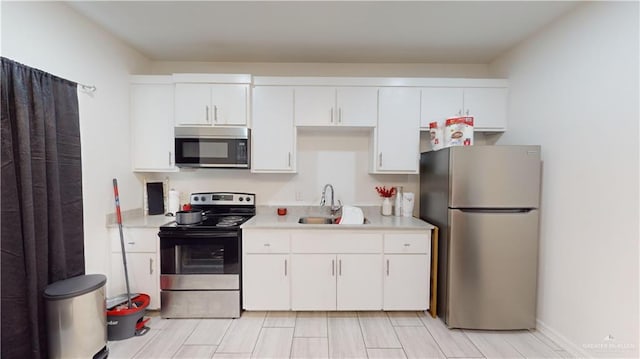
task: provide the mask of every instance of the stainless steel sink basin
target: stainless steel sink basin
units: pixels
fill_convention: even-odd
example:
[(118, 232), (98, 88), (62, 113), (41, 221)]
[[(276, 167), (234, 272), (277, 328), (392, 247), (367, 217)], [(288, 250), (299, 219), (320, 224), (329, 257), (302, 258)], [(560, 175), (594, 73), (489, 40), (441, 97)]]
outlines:
[(335, 219), (330, 217), (300, 217), (298, 223), (303, 224), (335, 224)]
[[(319, 217), (309, 216), (307, 217), (300, 217), (298, 223), (303, 224), (336, 224), (336, 220), (335, 218), (327, 217)], [(366, 217), (363, 224), (369, 224), (369, 221)]]

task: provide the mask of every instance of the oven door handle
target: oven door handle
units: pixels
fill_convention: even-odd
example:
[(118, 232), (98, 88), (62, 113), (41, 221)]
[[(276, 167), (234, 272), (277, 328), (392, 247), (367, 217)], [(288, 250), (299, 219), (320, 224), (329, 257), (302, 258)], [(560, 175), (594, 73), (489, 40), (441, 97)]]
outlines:
[(201, 232), (197, 231), (180, 231), (178, 232), (174, 232), (168, 233), (160, 232), (159, 235), (160, 238), (174, 239), (179, 238), (220, 238), (231, 237), (238, 238), (238, 231), (230, 232), (217, 232), (213, 231), (213, 232), (206, 231)]

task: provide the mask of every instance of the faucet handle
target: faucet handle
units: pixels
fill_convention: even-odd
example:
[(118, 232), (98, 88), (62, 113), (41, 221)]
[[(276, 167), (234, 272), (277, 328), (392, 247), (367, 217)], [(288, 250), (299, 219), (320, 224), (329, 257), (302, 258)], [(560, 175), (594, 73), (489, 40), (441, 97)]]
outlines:
[(321, 198), (320, 202), (320, 206), (324, 206), (326, 201), (325, 198), (324, 194)]

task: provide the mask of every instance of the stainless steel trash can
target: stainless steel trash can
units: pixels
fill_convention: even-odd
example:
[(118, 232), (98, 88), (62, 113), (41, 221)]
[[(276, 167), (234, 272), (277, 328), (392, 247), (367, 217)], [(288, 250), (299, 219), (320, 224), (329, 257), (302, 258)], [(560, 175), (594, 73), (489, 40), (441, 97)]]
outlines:
[(106, 276), (99, 274), (82, 275), (53, 283), (46, 287), (44, 293), (46, 304), (48, 349), (50, 359), (65, 358), (104, 358), (108, 357), (107, 340), (106, 309), (105, 304), (105, 290)]

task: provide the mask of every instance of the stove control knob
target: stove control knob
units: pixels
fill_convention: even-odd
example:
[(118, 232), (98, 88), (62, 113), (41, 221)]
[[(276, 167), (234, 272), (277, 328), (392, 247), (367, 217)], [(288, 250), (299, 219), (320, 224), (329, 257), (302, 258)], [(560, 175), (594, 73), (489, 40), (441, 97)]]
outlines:
[(198, 197), (194, 197), (193, 199), (194, 201), (198, 201), (200, 199)]
[(250, 197), (246, 197), (246, 201), (249, 202), (251, 201), (251, 198)]
[(239, 201), (242, 202), (244, 199), (241, 197), (239, 197)]
[(206, 200), (205, 197), (206, 196), (202, 196), (201, 195), (200, 200), (204, 202)]

